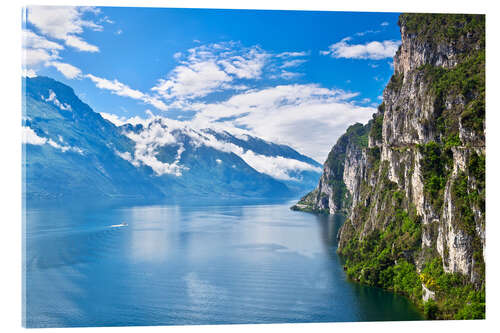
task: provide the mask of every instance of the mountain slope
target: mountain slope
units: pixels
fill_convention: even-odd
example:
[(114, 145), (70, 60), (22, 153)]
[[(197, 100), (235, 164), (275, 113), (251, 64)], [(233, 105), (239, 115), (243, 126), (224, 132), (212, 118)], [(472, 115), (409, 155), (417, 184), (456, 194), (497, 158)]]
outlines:
[(384, 92), (383, 102), (370, 122), (347, 134), (337, 142), (324, 166), (324, 171), (318, 187), (293, 208), (312, 211), (347, 212), (348, 218), (339, 232), (339, 253), (345, 258), (347, 275), (355, 280), (405, 294), (421, 306), (428, 318), (463, 319), (484, 318), (485, 312), (485, 137), (484, 133), (485, 99), (485, 36), (484, 15), (469, 15), (402, 14), (399, 19), (402, 43), (394, 58), (395, 71)]
[(248, 136), (243, 139), (238, 139), (229, 133), (194, 129), (165, 118), (154, 117), (140, 124), (117, 126), (96, 113), (85, 103), (81, 102), (70, 87), (46, 77), (27, 78), (23, 81), (25, 94), (23, 122), (24, 140), (24, 161), (25, 193), (28, 200), (95, 200), (108, 199), (138, 201), (184, 200), (188, 198), (218, 198), (216, 199), (291, 197), (307, 191), (313, 187), (320, 174), (320, 164), (286, 146), (278, 145)]
[(116, 154), (114, 150), (129, 151), (135, 146), (132, 141), (122, 135), (118, 129), (78, 99), (71, 88), (49, 78), (38, 77), (25, 80), (25, 92), (23, 128), (28, 141), (24, 146), (25, 154), (25, 192), (28, 199), (53, 199), (65, 197), (79, 198), (114, 197), (146, 198), (157, 196), (162, 192), (148, 181), (152, 173), (147, 170), (135, 168)]

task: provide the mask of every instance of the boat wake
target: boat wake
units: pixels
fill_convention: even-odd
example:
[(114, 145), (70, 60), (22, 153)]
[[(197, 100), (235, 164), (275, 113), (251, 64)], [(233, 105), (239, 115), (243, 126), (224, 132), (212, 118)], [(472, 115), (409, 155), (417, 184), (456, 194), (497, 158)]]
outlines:
[(128, 226), (128, 224), (124, 222), (123, 223), (114, 225), (111, 225), (110, 228), (116, 228)]

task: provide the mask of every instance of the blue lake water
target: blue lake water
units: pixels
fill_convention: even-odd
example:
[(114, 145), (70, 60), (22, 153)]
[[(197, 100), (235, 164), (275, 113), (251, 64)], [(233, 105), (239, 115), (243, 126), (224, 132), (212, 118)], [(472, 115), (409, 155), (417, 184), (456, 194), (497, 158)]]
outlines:
[(405, 298), (379, 289), (360, 285), (347, 280), (336, 251), (336, 234), (343, 220), (341, 216), (321, 216), (289, 210), (290, 203), (268, 205), (150, 206), (111, 208), (58, 208), (30, 209), (26, 211), (25, 247), (25, 325), (31, 327), (216, 324), (241, 323), (282, 323), (393, 320), (418, 320), (422, 317)]

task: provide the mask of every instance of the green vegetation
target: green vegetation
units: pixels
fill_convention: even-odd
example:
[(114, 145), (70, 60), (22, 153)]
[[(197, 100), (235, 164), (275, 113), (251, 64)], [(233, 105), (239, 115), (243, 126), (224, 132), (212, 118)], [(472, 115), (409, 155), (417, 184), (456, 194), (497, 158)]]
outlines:
[(327, 159), (326, 163), (330, 169), (329, 178), (329, 184), (333, 191), (333, 200), (336, 206), (342, 210), (347, 210), (350, 205), (350, 195), (344, 183), (343, 178), (345, 158), (348, 147), (353, 146), (360, 150), (368, 147), (368, 136), (370, 131), (372, 120), (366, 126), (359, 123), (354, 124), (348, 128), (345, 134), (340, 137), (336, 144), (330, 152)]
[(393, 74), (389, 82), (386, 87), (386, 89), (392, 90), (395, 91), (399, 91), (401, 88), (403, 84), (403, 81), (404, 77), (403, 73), (396, 73), (394, 74)]
[[(477, 319), (485, 317), (485, 293), (484, 284), (472, 285), (467, 278), (457, 273), (444, 273), (441, 256), (429, 249), (422, 251), (421, 244), (423, 226), (414, 206), (408, 200), (405, 193), (398, 189), (398, 185), (387, 179), (388, 163), (375, 161), (381, 157), (375, 149), (367, 149), (367, 157), (382, 167), (381, 173), (375, 193), (378, 193), (379, 202), (371, 202), (366, 207), (362, 202), (352, 209), (358, 221), (367, 221), (374, 206), (383, 207), (376, 217), (378, 227), (361, 235), (362, 226), (354, 227), (349, 220), (344, 223), (345, 240), (339, 248), (339, 253), (344, 260), (347, 276), (352, 279), (361, 283), (379, 287), (407, 296), (419, 307), (427, 319)], [(436, 206), (441, 207), (444, 188), (451, 171), (452, 158), (450, 148), (459, 144), (458, 137), (450, 137), (445, 146), (432, 142), (418, 147), (423, 157), (421, 163), (424, 181), (424, 189), (427, 198), (438, 198)], [(453, 198), (460, 215), (456, 218), (470, 227), (473, 232), (474, 218), (471, 207), (480, 203), (481, 197), (484, 201), (484, 177), (485, 161), (484, 156), (473, 153), (470, 158), (468, 169), (475, 180), (478, 191), (472, 191), (465, 174), (460, 174), (452, 187)], [(474, 265), (480, 281), (484, 281), (484, 265), (479, 238), (473, 233)], [(424, 302), (422, 298), (422, 284), (435, 293), (435, 298)], [(425, 262), (419, 274), (415, 263), (416, 257)], [(366, 183), (362, 191), (372, 191)], [(370, 171), (378, 174), (378, 168)]]
[(460, 41), (461, 37), (468, 36), (467, 43), (479, 43), (483, 48), (485, 44), (484, 30), (485, 31), (485, 15), (455, 14), (402, 14), (399, 18), (398, 24), (405, 27), (408, 34), (416, 35), (417, 40), (433, 43), (453, 41)]
[(301, 198), (297, 204), (292, 206), (291, 209), (297, 211), (301, 211), (315, 213), (320, 213), (316, 211), (314, 207), (316, 199), (318, 194), (318, 190), (314, 188), (314, 190), (310, 192)]
[(457, 133), (450, 135), (449, 136), (445, 138), (444, 145), (444, 149), (447, 150), (453, 147), (461, 146), (462, 144), (461, 139), (460, 141), (459, 134)]
[(352, 125), (347, 129), (346, 134), (349, 138), (350, 143), (354, 144), (360, 148), (366, 148), (368, 145), (368, 134), (370, 129), (370, 125), (362, 125), (361, 123), (357, 123), (353, 125)]
[(435, 292), (435, 300), (433, 303), (434, 308), (433, 311), (435, 318), (446, 319), (481, 319), (485, 317), (485, 291), (484, 286), (477, 290), (469, 283), (465, 277), (457, 273), (444, 273), (442, 262), (440, 258), (436, 258), (423, 267), (420, 278), (427, 287)]
[(368, 145), (368, 135), (370, 130), (371, 124), (371, 120), (367, 125), (363, 125), (359, 123), (352, 125), (346, 130), (346, 133), (341, 136), (338, 140), (336, 144), (330, 152), (327, 158), (327, 163), (334, 174), (339, 175), (343, 174), (343, 164), (345, 157), (346, 150), (349, 145), (354, 145), (359, 148), (366, 148)]
[[(347, 220), (344, 224), (343, 233), (348, 234), (347, 240), (339, 249), (339, 253), (344, 260), (348, 277), (362, 283), (380, 287), (408, 296), (417, 303), (421, 299), (422, 291), (420, 281), (413, 262), (414, 255), (421, 247), (421, 240), (422, 224), (414, 206), (407, 203), (405, 194), (399, 190), (397, 184), (388, 180), (388, 162), (381, 164), (381, 176), (375, 192), (379, 193), (379, 202), (371, 202), (367, 208), (361, 203), (353, 208), (357, 220), (364, 221), (368, 220), (373, 207), (377, 204), (385, 209), (380, 210), (376, 218), (377, 223), (383, 224), (383, 228), (371, 230), (361, 238), (358, 228), (354, 228)], [(369, 190), (368, 184), (363, 184), (364, 189)], [(372, 169), (371, 172), (379, 172)]]
[(477, 156), (473, 162), (468, 164), (479, 164), (476, 169), (470, 168), (469, 172), (473, 173), (478, 173), (477, 178), (478, 182), (477, 189), (473, 189), (469, 183), (469, 178), (464, 172), (460, 172), (451, 187), (451, 193), (452, 199), (455, 205), (455, 218), (454, 222), (457, 227), (465, 232), (472, 243), (473, 255), (475, 262), (474, 268), (479, 277), (480, 281), (484, 282), (485, 276), (485, 265), (482, 253), (482, 244), (476, 230), (476, 218), (473, 208), (478, 208), (484, 215), (484, 202), (485, 198), (484, 183), (484, 158), (481, 165), (481, 157)]
[[(389, 161), (381, 161), (381, 147), (368, 148), (365, 140), (367, 132), (373, 143), (383, 140), (382, 126), (386, 106), (383, 102), (367, 126), (356, 124), (340, 139), (327, 161), (336, 175), (330, 185), (341, 190), (346, 146), (353, 145), (366, 153), (367, 163), (366, 174), (361, 181), (358, 203), (351, 209), (350, 219), (346, 220), (342, 228), (338, 252), (344, 262), (347, 276), (358, 282), (387, 289), (406, 296), (414, 302), (428, 319), (476, 319), (485, 317), (485, 271), (482, 242), (476, 226), (484, 227), (485, 203), (485, 157), (477, 148), (484, 147), (485, 88), (484, 15), (456, 15), (402, 14), (399, 20), (406, 42), (412, 43), (417, 53), (421, 47), (432, 52), (438, 48), (450, 48), (457, 57), (448, 59), (457, 61), (457, 65), (449, 68), (425, 65), (408, 74), (411, 84), (418, 79), (422, 89), (423, 99), (414, 103), (421, 103), (420, 113), (431, 101), (433, 117), (422, 121), (424, 135), (435, 140), (419, 145), (403, 144), (390, 147), (393, 160), (393, 177), (397, 177), (399, 185), (389, 179)], [(443, 260), (436, 247), (438, 228), (444, 224), (442, 217), (446, 185), (450, 191), (452, 206), (452, 225), (455, 230), (462, 231), (473, 252), (472, 276), (444, 272)], [(408, 189), (409, 198), (404, 185), (413, 172), (417, 152), (421, 154), (420, 167), (424, 189), (425, 211), (432, 210), (424, 226), (413, 203), (416, 190)], [(401, 93), (404, 79), (403, 73), (395, 73), (386, 88), (391, 93)], [(462, 154), (467, 164), (463, 170), (453, 175), (453, 152)], [(430, 299), (424, 302), (422, 285), (434, 293)], [(444, 246), (442, 255), (446, 264), (451, 257), (448, 247)], [(417, 105), (408, 109), (409, 117), (419, 110)], [(422, 247), (422, 233), (425, 233), (426, 246)], [(399, 104), (389, 106), (397, 113)], [(419, 133), (410, 133), (411, 138)]]
[(366, 151), (368, 164), (372, 170), (378, 170), (380, 163), (381, 150), (378, 146), (373, 148), (368, 148)]
[[(382, 140), (382, 132), (383, 118), (384, 118), (383, 114), (378, 113), (373, 115), (373, 121), (370, 133), (370, 136), (374, 142), (381, 142)], [(383, 104), (380, 105), (383, 106)]]
[(424, 190), (428, 198), (430, 198), (434, 208), (436, 210), (440, 209), (443, 203), (443, 194), (445, 186), (452, 168), (453, 158), (451, 150), (440, 145), (432, 141), (423, 145), (419, 145), (418, 147), (422, 155), (421, 168), (424, 184)]
[(345, 206), (346, 207), (350, 206), (350, 194), (343, 180), (333, 179), (329, 180), (329, 184), (333, 192), (332, 198), (336, 206), (339, 207)]
[(470, 102), (468, 104), (463, 112), (462, 111), (461, 117), (462, 123), (465, 127), (470, 129), (476, 132), (483, 133), (485, 114), (485, 92), (483, 88), (478, 97)]
[(474, 213), (472, 209), (472, 203), (474, 200), (474, 194), (476, 193), (469, 194), (468, 178), (466, 174), (462, 170), (458, 175), (452, 185), (451, 191), (453, 200), (457, 209), (457, 218), (455, 222), (459, 225), (461, 230), (463, 230), (470, 236), (475, 236), (475, 220)]
[(468, 169), (470, 174), (475, 180), (477, 188), (477, 191), (470, 194), (472, 202), (478, 205), (479, 209), (483, 212), (485, 212), (485, 162), (485, 155), (481, 154), (473, 153), (470, 157), (468, 165)]
[[(430, 84), (430, 91), (435, 98), (434, 102), (435, 112), (435, 125), (438, 131), (442, 135), (443, 141), (458, 134), (460, 121), (464, 128), (476, 133), (480, 138), (484, 138), (485, 98), (485, 51), (484, 47), (485, 27), (485, 15), (413, 14), (402, 14), (399, 19), (399, 25), (406, 27), (406, 34), (415, 35), (417, 40), (429, 47), (434, 48), (449, 42), (458, 56), (458, 65), (451, 68), (444, 68), (440, 66), (433, 66), (429, 64), (422, 66), (418, 69), (423, 72), (425, 80)], [(453, 101), (458, 99), (463, 101), (464, 107), (446, 108), (446, 101)], [(398, 80), (392, 78), (388, 86), (397, 84)]]
[[(409, 297), (423, 312), (427, 319), (480, 319), (485, 317), (485, 290), (483, 286), (477, 290), (469, 283), (465, 277), (457, 273), (444, 273), (443, 266), (440, 256), (426, 264), (419, 275), (413, 260), (420, 247), (421, 224), (417, 215), (412, 210), (408, 212), (399, 208), (395, 208), (395, 215), (388, 227), (382, 233), (376, 229), (359, 241), (359, 235), (354, 235), (340, 251), (341, 256), (345, 259), (346, 270), (348, 277), (361, 283), (384, 288)], [(435, 293), (435, 300), (430, 300), (425, 303), (422, 299), (422, 284)], [(394, 191), (395, 207), (401, 196), (399, 191)]]
[[(481, 137), (484, 137), (485, 100), (485, 54), (484, 49), (479, 51), (474, 52), (458, 65), (451, 69), (427, 65), (418, 68), (425, 73), (426, 80), (430, 83), (431, 92), (435, 97), (434, 105), (436, 109), (436, 126), (439, 132), (445, 137), (451, 137), (457, 135), (460, 121), (464, 127), (476, 133)], [(446, 100), (452, 100), (458, 98), (463, 99), (465, 107), (463, 109), (446, 109), (445, 104)]]
[(432, 320), (437, 319), (437, 316), (439, 309), (436, 303), (433, 299), (431, 299), (423, 303), (423, 309), (425, 318), (428, 319)]
[(377, 217), (388, 221), (383, 231), (376, 229), (370, 232), (360, 240), (359, 235), (354, 231), (348, 241), (339, 251), (340, 255), (344, 258), (348, 276), (359, 282), (384, 288), (407, 296), (417, 302), (421, 297), (422, 293), (419, 277), (412, 262), (413, 254), (420, 249), (421, 239), (421, 221), (413, 206), (408, 210), (402, 208), (405, 195), (401, 191), (397, 190), (395, 184), (387, 180), (381, 193), (387, 210), (383, 212), (384, 216)]

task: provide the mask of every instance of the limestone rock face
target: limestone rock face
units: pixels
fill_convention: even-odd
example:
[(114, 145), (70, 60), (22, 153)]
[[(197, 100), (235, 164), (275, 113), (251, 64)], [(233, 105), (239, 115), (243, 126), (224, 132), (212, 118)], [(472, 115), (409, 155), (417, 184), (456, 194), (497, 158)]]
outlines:
[(430, 290), (423, 284), (422, 285), (422, 298), (424, 302), (426, 302), (432, 299), (432, 301), (435, 297), (435, 292), (434, 292)]
[[(439, 35), (413, 25), (411, 15), (402, 15), (400, 22), (402, 43), (394, 58), (394, 74), (383, 93), (383, 101), (378, 112), (367, 125), (357, 124), (356, 130), (351, 127), (337, 142), (324, 165), (324, 171), (317, 189), (307, 196), (307, 203), (312, 211), (345, 212), (348, 218), (339, 233), (339, 247), (341, 251), (353, 237), (361, 240), (375, 230), (382, 232), (392, 223), (394, 217), (386, 213), (393, 207), (415, 212), (421, 224), (420, 252), (404, 253), (419, 269), (431, 257), (441, 257), (444, 271), (462, 273), (472, 283), (481, 284), (480, 265), (484, 265), (483, 253), (485, 245), (484, 172), (485, 140), (484, 129), (484, 76), (484, 35), (465, 27), (455, 36)], [(474, 76), (473, 88), (464, 88), (468, 83), (457, 82)], [(388, 192), (402, 194), (400, 199), (390, 198)], [(426, 294), (427, 298), (433, 298), (430, 289)]]

